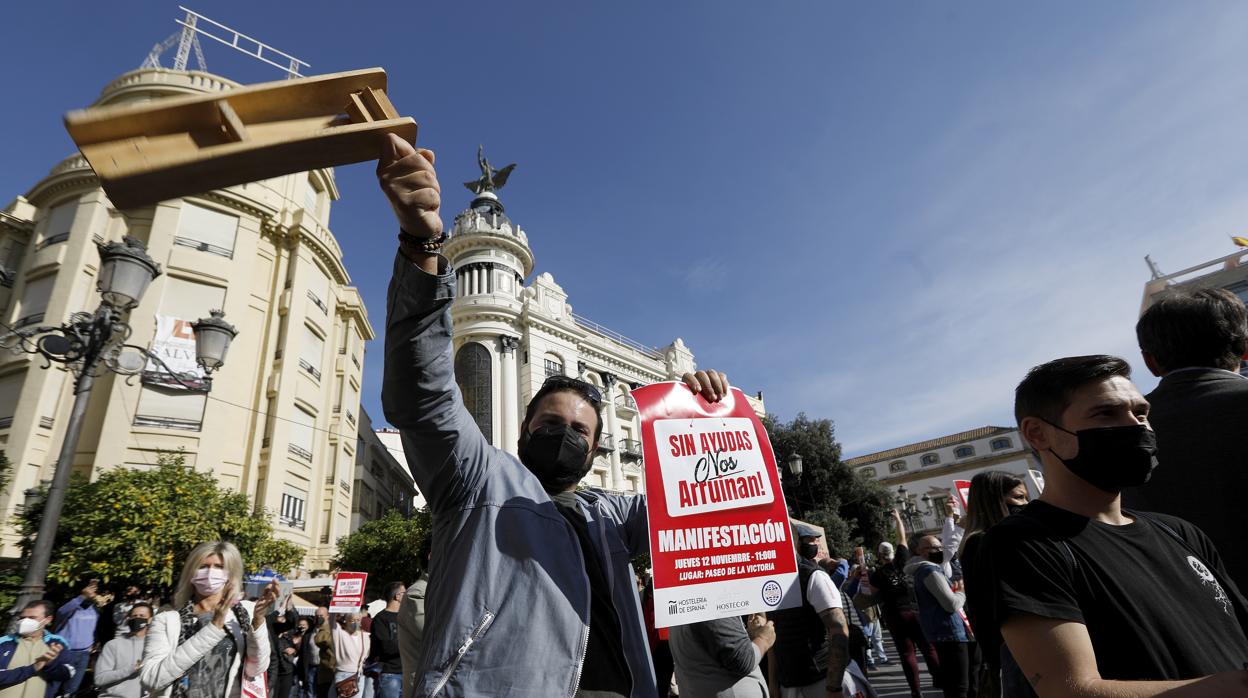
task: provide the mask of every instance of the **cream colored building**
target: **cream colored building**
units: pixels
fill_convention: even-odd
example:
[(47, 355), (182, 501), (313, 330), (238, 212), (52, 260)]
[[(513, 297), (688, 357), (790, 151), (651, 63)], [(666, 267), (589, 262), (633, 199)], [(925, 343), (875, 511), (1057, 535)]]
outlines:
[[(185, 451), (188, 465), (215, 475), (223, 486), (245, 493), (274, 516), (277, 534), (307, 548), (307, 568), (325, 569), (337, 538), (349, 532), (364, 342), (375, 336), (364, 307), (343, 266), (342, 251), (328, 226), (331, 202), (338, 197), (331, 169), (296, 174), (121, 212), (113, 209), (86, 162), (77, 154), (59, 163), (0, 216), (0, 263), (16, 273), (12, 288), (0, 290), (4, 322), (15, 327), (63, 323), (72, 312), (96, 308), (97, 241), (141, 238), (164, 271), (130, 315), (134, 344), (151, 346), (158, 315), (192, 321), (219, 307), (240, 331), (208, 394), (164, 388), (145, 379), (131, 384), (108, 372), (96, 382), (75, 463), (76, 471), (93, 476), (112, 466), (149, 467), (162, 451)], [(0, 517), (8, 520), (28, 489), (51, 477), (73, 398), (71, 374), (26, 355), (0, 355), (0, 445), (16, 468), (12, 486), (0, 498)], [(207, 73), (149, 68), (126, 73), (105, 87), (96, 106), (229, 89), (237, 84)], [(5, 528), (3, 554), (16, 555), (14, 533)]]
[(356, 466), (352, 506), (351, 531), (357, 530), (364, 523), (382, 518), (390, 509), (396, 509), (405, 516), (411, 516), (417, 506), (417, 491), (405, 461), (400, 461), (403, 452), (392, 452), (382, 437), (392, 430), (375, 431), (370, 416), (361, 409), (356, 455)]
[(986, 426), (975, 429), (920, 442), (909, 444), (846, 460), (845, 464), (862, 476), (877, 480), (888, 489), (892, 498), (897, 500), (900, 488), (905, 488), (905, 495), (919, 512), (913, 523), (914, 532), (938, 531), (944, 519), (945, 501), (956, 500), (954, 480), (970, 480), (978, 473), (990, 470), (1002, 470), (1026, 482), (1032, 498), (1039, 494), (1027, 477), (1028, 470), (1042, 471), (1042, 466), (1028, 445), (1024, 442), (1018, 429), (1013, 427)]
[[(536, 264), (525, 231), (507, 217), (496, 194), (487, 191), (473, 199), (468, 209), (457, 215), (444, 251), (457, 273), (457, 296), (452, 306), (455, 371), (468, 409), (487, 438), (494, 446), (515, 453), (525, 406), (550, 375), (576, 376), (597, 386), (604, 394), (604, 427), (595, 464), (584, 480), (586, 485), (630, 493), (644, 491), (639, 415), (630, 392), (636, 386), (673, 379), (695, 369), (694, 355), (679, 337), (663, 348), (653, 348), (623, 336), (573, 312), (566, 293), (549, 272), (539, 274), (529, 286), (524, 285)], [(764, 414), (761, 392), (757, 397), (746, 396), (757, 413)]]

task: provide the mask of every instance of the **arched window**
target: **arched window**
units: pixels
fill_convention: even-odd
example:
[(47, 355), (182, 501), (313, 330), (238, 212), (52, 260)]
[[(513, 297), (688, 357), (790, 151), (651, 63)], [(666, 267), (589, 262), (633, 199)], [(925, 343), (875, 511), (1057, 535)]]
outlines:
[(873, 479), (877, 477), (877, 470), (873, 467), (867, 467), (860, 469), (859, 473), (863, 476)]
[(889, 468), (890, 473), (894, 473), (903, 472), (907, 469), (906, 461), (902, 460), (898, 460), (890, 463)]
[(975, 452), (974, 447), (969, 445), (967, 446), (962, 446), (955, 449), (954, 454), (956, 458), (965, 458), (973, 456)]
[(478, 426), (488, 443), (492, 443), (492, 363), (489, 351), (479, 343), (469, 342), (462, 346), (457, 353), (454, 367), (456, 379), (461, 391), (465, 407)]
[(1000, 438), (992, 440), (991, 444), (991, 449), (995, 451), (1008, 449), (1012, 447), (1012, 441), (1008, 438)]
[(939, 464), (940, 460), (940, 456), (934, 453), (929, 453), (922, 456), (921, 461), (921, 465), (926, 466), (934, 465)]

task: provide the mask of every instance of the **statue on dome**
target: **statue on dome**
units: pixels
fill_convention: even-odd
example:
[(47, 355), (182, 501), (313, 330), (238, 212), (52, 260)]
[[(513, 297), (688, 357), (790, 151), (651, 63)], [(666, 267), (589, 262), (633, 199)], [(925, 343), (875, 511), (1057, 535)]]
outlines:
[(483, 146), (479, 146), (477, 159), (482, 176), (474, 181), (464, 183), (465, 187), (475, 194), (480, 195), (486, 192), (492, 192), (503, 187), (516, 164), (512, 163), (500, 169), (491, 167), (483, 152)]

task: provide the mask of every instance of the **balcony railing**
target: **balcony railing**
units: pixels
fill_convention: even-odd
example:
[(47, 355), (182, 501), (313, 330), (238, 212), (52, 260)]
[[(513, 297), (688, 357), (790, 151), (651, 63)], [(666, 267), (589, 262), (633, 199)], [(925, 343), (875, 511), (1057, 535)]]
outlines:
[(224, 257), (232, 259), (233, 250), (225, 248), (189, 238), (175, 236), (173, 241), (174, 245), (186, 247)]
[(294, 444), (288, 444), (288, 452), (308, 462), (312, 462), (313, 458), (313, 454), (309, 451), (301, 447)]
[(616, 396), (615, 401), (616, 407), (621, 407), (635, 411), (637, 410), (637, 405), (635, 399), (630, 395), (626, 394), (623, 394)]
[(44, 321), (45, 314), (41, 312), (25, 316), (19, 319), (15, 324), (15, 328), (20, 328), (25, 326), (39, 323)]
[(305, 529), (305, 519), (282, 516), (279, 519), (279, 523), (286, 526), (303, 530)]
[(623, 439), (620, 446), (621, 454), (624, 458), (636, 460), (642, 459), (643, 455), (641, 442), (634, 439)]
[(306, 294), (309, 300), (321, 310), (323, 314), (328, 314), (328, 309), (326, 303), (310, 290)]
[(13, 419), (11, 415), (10, 417), (0, 418), (0, 429), (5, 429), (11, 427)]
[(44, 416), (39, 419), (39, 427), (47, 429), (52, 429), (54, 425), (55, 421), (54, 417)]
[(39, 242), (36, 246), (36, 251), (42, 250), (53, 245), (65, 242), (69, 239), (69, 232), (52, 235)]
[(184, 430), (191, 431), (199, 431), (202, 425), (202, 421), (179, 419), (156, 415), (136, 415), (134, 421), (134, 426), (144, 426)]
[(598, 449), (601, 452), (611, 452), (615, 450), (615, 447), (613, 435), (609, 433), (602, 433), (599, 440)]
[(303, 370), (319, 380), (322, 376), (321, 372), (310, 363), (303, 359), (299, 359), (299, 366), (302, 371)]

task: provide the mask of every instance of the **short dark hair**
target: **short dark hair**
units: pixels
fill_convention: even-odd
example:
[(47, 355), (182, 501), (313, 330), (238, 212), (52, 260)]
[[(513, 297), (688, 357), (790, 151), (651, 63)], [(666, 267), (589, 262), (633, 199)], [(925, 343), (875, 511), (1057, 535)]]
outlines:
[(138, 601), (133, 604), (127, 613), (132, 612), (136, 609), (141, 608), (147, 608), (150, 615), (155, 616), (155, 611), (153, 607), (149, 602), (143, 601)]
[(1015, 416), (1020, 428), (1025, 417), (1037, 417), (1060, 427), (1062, 415), (1069, 406), (1072, 394), (1081, 387), (1091, 382), (1104, 380), (1114, 376), (1131, 377), (1130, 365), (1121, 358), (1108, 355), (1091, 355), (1057, 359), (1032, 368), (1016, 389), (1015, 400)]
[(22, 611), (30, 610), (37, 607), (43, 607), (43, 617), (51, 617), (54, 613), (56, 608), (51, 601), (44, 599), (40, 599), (31, 601), (24, 605)]
[[(593, 442), (597, 442), (600, 438), (603, 428), (603, 416), (601, 411), (602, 405), (600, 397), (596, 398), (588, 389), (578, 389), (577, 384), (584, 382), (572, 379), (564, 381), (554, 382), (549, 381), (541, 387), (528, 404), (522, 425), (522, 430), (526, 429), (542, 400), (553, 394), (561, 392), (568, 392), (578, 396), (591, 405), (597, 418), (597, 425), (594, 432)], [(586, 386), (592, 387), (586, 382)]]
[(1248, 346), (1248, 308), (1233, 292), (1218, 288), (1178, 289), (1169, 291), (1143, 313), (1135, 327), (1140, 350), (1150, 354), (1162, 372), (1191, 367), (1211, 367), (1237, 371)]
[(383, 599), (388, 603), (402, 590), (406, 588), (406, 585), (400, 581), (393, 581), (385, 586)]

